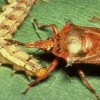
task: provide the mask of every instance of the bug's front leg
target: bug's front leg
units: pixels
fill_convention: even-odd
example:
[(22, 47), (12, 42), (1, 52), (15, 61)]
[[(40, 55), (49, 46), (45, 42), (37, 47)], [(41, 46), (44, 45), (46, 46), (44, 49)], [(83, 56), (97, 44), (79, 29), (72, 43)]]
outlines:
[(40, 82), (41, 81), (47, 78), (50, 74), (50, 73), (56, 69), (57, 65), (59, 62), (59, 58), (55, 58), (51, 64), (47, 69), (47, 72), (43, 75), (39, 77), (36, 77), (38, 78), (34, 81), (28, 84), (28, 87), (23, 91), (23, 95), (24, 94), (34, 86)]
[(98, 99), (96, 100), (100, 100), (100, 98), (98, 94), (97, 94), (95, 90), (90, 83), (85, 75), (85, 74), (81, 69), (79, 70), (78, 71), (78, 72), (80, 76), (86, 85), (89, 90), (90, 90), (93, 95), (94, 93), (94, 96)]
[(55, 35), (56, 34), (58, 33), (58, 29), (56, 25), (54, 24), (44, 25), (40, 25), (36, 19), (35, 18), (33, 23), (32, 23), (34, 27), (36, 25), (38, 28), (42, 30), (42, 29), (46, 29), (50, 27), (53, 31)]
[(64, 33), (68, 31), (71, 24), (71, 22), (70, 21), (66, 21), (66, 23), (62, 30), (59, 32), (57, 26), (54, 24), (44, 25), (40, 25), (36, 19), (35, 18), (34, 23), (32, 23), (34, 27), (35, 25), (40, 29), (44, 29), (49, 28), (49, 27), (53, 30), (54, 34), (59, 34), (60, 32), (60, 34)]

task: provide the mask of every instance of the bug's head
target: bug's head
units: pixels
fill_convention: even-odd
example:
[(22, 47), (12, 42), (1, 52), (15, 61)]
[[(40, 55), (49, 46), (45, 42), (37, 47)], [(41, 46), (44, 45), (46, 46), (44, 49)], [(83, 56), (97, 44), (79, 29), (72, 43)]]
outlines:
[(27, 48), (28, 46), (31, 47), (32, 46), (33, 47), (47, 51), (50, 51), (51, 49), (54, 45), (53, 41), (50, 39), (48, 40), (43, 40), (35, 41), (37, 42), (30, 44), (32, 43), (27, 44)]

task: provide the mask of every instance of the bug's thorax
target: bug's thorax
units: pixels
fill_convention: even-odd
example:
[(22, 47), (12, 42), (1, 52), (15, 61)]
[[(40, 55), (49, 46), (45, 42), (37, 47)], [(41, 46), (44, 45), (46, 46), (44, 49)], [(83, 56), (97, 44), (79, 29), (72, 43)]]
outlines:
[[(66, 56), (73, 55), (71, 56), (76, 56), (81, 53), (84, 54), (83, 45), (85, 41), (84, 42), (85, 38), (83, 34), (82, 34), (84, 31), (80, 29), (76, 29), (78, 28), (76, 27), (72, 24), (68, 27), (66, 28), (68, 29), (63, 28), (59, 33), (52, 38), (52, 39), (54, 43), (53, 48), (52, 46), (51, 52), (55, 54), (56, 56), (61, 57), (65, 59), (68, 57)], [(86, 50), (88, 47), (87, 45), (87, 47)]]
[(67, 54), (66, 56), (71, 55), (77, 57), (75, 56), (83, 57), (87, 55), (87, 54), (90, 55), (94, 53), (100, 52), (100, 44), (99, 39), (100, 41), (100, 36), (96, 34), (97, 32), (98, 31), (93, 32), (95, 31), (89, 30), (89, 28), (85, 29), (87, 28), (84, 29), (84, 27), (79, 27), (74, 25), (70, 25), (69, 30), (66, 32), (57, 34), (54, 39), (55, 42), (56, 40), (54, 48), (56, 52), (56, 53), (61, 54), (65, 52), (67, 52), (64, 54), (68, 53)]

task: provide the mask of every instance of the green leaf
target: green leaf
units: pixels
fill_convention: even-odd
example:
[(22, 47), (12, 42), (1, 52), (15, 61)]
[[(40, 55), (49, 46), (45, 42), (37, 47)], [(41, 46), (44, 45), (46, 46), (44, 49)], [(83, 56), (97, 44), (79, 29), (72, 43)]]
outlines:
[[(67, 78), (67, 74), (63, 68), (59, 68), (55, 71), (53, 72), (49, 78), (31, 89), (26, 95), (22, 95), (21, 93), (26, 87), (29, 82), (25, 77), (25, 75), (21, 74), (15, 74), (12, 78), (11, 75), (11, 69), (8, 68), (8, 66), (2, 66), (4, 67), (0, 67), (0, 100), (57, 100), (94, 100), (95, 98), (93, 94), (86, 88), (75, 74), (73, 74), (70, 81), (68, 77)], [(59, 30), (63, 27), (65, 23), (64, 19), (68, 19), (69, 20), (73, 23), (78, 25), (89, 26), (100, 27), (100, 22), (95, 23), (91, 23), (87, 20), (89, 20), (94, 16), (100, 16), (100, 0), (51, 0), (48, 2), (41, 1), (31, 9), (30, 14), (23, 24), (18, 30), (13, 38), (22, 42), (28, 42), (40, 40), (36, 34), (32, 25), (31, 20), (34, 18), (38, 19), (39, 22), (44, 25), (45, 24), (50, 24), (52, 23), (57, 25), (59, 29)], [(91, 71), (91, 66), (88, 66), (87, 69), (88, 71), (92, 73), (92, 74), (88, 74), (88, 76), (87, 76), (89, 80), (97, 92), (100, 93), (100, 74), (97, 75), (96, 72), (100, 72), (100, 69), (94, 66), (95, 70), (92, 72)], [(50, 37), (50, 35), (54, 34), (50, 31), (42, 31), (36, 30), (41, 33), (40, 34), (41, 38), (44, 39)], [(23, 48), (24, 51), (25, 50), (25, 51), (33, 53), (36, 50), (32, 49)], [(0, 5), (1, 5), (5, 4), (5, 0), (0, 0)], [(63, 67), (65, 66), (61, 66), (59, 67)]]

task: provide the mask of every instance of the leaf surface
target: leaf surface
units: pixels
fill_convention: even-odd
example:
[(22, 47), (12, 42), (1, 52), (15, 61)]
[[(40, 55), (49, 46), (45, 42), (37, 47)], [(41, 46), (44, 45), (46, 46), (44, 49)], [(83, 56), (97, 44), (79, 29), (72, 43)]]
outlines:
[[(4, 67), (0, 67), (0, 100), (57, 100), (94, 100), (95, 98), (87, 88), (86, 88), (75, 74), (72, 75), (71, 80), (68, 79), (67, 74), (63, 68), (60, 68), (53, 72), (49, 78), (36, 86), (29, 91), (26, 95), (22, 95), (21, 93), (25, 88), (29, 82), (22, 74), (15, 74), (12, 78), (11, 75), (11, 69), (8, 68), (8, 66), (2, 66)], [(34, 18), (38, 19), (38, 20), (42, 25), (46, 24), (50, 24), (52, 23), (57, 25), (59, 30), (63, 27), (65, 23), (64, 19), (68, 19), (69, 20), (73, 23), (79, 25), (87, 26), (100, 27), (100, 22), (94, 23), (90, 23), (89, 20), (94, 16), (100, 16), (100, 0), (49, 0), (49, 2), (45, 2), (41, 0), (39, 3), (32, 8), (29, 15), (22, 25), (18, 30), (14, 36), (13, 38), (22, 42), (28, 42), (40, 40), (36, 34), (32, 25), (31, 20)], [(100, 73), (100, 67), (99, 69), (97, 65), (95, 68), (95, 70), (93, 70), (92, 71), (91, 66), (88, 66), (87, 70), (94, 74), (88, 74), (88, 76), (89, 80), (94, 87), (97, 92), (100, 93), (100, 76), (99, 71)], [(37, 30), (38, 31), (41, 38), (44, 39), (49, 37), (53, 34), (50, 30), (49, 32)], [(23, 48), (26, 52), (30, 52), (31, 53), (35, 52), (35, 49), (31, 49)], [(0, 0), (0, 5), (2, 5), (6, 3), (5, 0)], [(65, 66), (60, 66), (63, 67)], [(73, 71), (74, 73), (74, 68)]]

